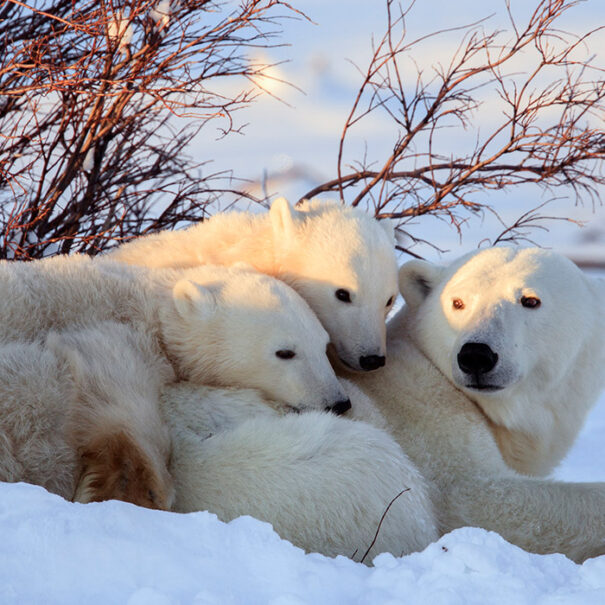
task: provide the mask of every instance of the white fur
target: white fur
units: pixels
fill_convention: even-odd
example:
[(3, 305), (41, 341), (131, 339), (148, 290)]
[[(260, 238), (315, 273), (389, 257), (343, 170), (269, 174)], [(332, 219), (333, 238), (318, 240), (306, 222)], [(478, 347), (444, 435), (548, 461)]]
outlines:
[[(245, 268), (206, 266), (183, 270), (146, 270), (108, 261), (93, 260), (83, 257), (57, 257), (30, 263), (0, 262), (0, 342), (35, 339), (46, 332), (108, 320), (124, 322), (151, 335), (157, 343), (159, 353), (171, 361), (178, 377), (219, 386), (253, 387), (262, 390), (265, 395), (298, 409), (323, 409), (346, 399), (327, 358), (328, 335), (304, 301), (294, 291), (278, 280)], [(293, 359), (281, 359), (275, 355), (280, 349), (296, 352)]]
[[(271, 523), (280, 535), (306, 550), (333, 556), (340, 554), (370, 563), (375, 554), (387, 551), (399, 556), (423, 548), (436, 538), (436, 526), (427, 484), (396, 443), (386, 432), (364, 423), (320, 413), (282, 416), (254, 391), (216, 389), (181, 383), (164, 390), (163, 410), (171, 429), (173, 446), (171, 468), (176, 487), (175, 511), (209, 510), (226, 522), (246, 513)], [(381, 418), (370, 402), (351, 384), (347, 389), (357, 414), (369, 415), (380, 424)]]
[[(360, 357), (385, 355), (385, 316), (390, 307), (387, 303), (397, 295), (397, 274), (392, 226), (384, 221), (379, 223), (364, 212), (335, 203), (308, 202), (294, 211), (284, 198), (274, 201), (269, 213), (231, 213), (221, 214), (183, 231), (165, 231), (147, 236), (122, 245), (109, 254), (110, 258), (131, 264), (154, 267), (190, 267), (202, 264), (230, 265), (239, 261), (248, 262), (260, 271), (285, 281), (305, 299), (325, 327), (340, 359), (354, 369), (360, 369)], [(343, 302), (334, 295), (339, 288), (350, 292), (351, 303)]]
[[(400, 287), (408, 305), (415, 308), (418, 320), (413, 328), (414, 338), (422, 350), (450, 380), (476, 402), (494, 425), (501, 428), (499, 438), (507, 443), (503, 452), (510, 465), (523, 473), (543, 475), (548, 473), (568, 451), (594, 402), (605, 385), (605, 294), (599, 280), (587, 277), (568, 259), (543, 249), (500, 247), (473, 253), (463, 257), (448, 267), (438, 267), (415, 261), (408, 263), (400, 272)], [(474, 386), (474, 376), (461, 370), (457, 357), (465, 343), (485, 343), (499, 356), (494, 368), (479, 378), (481, 390)], [(521, 303), (522, 297), (536, 297), (542, 302), (537, 308), (525, 308)], [(451, 302), (456, 299), (463, 302), (464, 308), (456, 309)]]
[[(605, 553), (605, 484), (569, 484), (530, 477), (513, 470), (512, 465), (528, 473), (548, 470), (572, 441), (603, 380), (603, 294), (598, 283), (591, 282), (560, 256), (540, 250), (515, 251), (505, 248), (479, 252), (454, 263), (449, 269), (413, 262), (402, 268), (400, 283), (407, 305), (388, 324), (389, 361), (385, 369), (368, 375), (355, 375), (351, 378), (370, 396), (389, 423), (393, 435), (425, 477), (438, 488), (435, 504), (442, 532), (470, 524), (499, 532), (507, 540), (535, 553), (561, 552), (577, 561)], [(486, 395), (458, 384), (451, 366), (461, 342), (478, 335), (495, 346), (510, 369), (500, 375), (502, 390)], [(543, 300), (540, 308), (516, 308), (520, 295), (537, 295)], [(452, 309), (452, 297), (466, 301), (462, 312)], [(510, 422), (516, 432), (503, 431), (497, 422)], [(557, 385), (551, 389), (549, 379)]]
[[(94, 328), (59, 333), (50, 331), (43, 341), (24, 343), (6, 343), (0, 346), (0, 480), (29, 482), (41, 485), (65, 498), (85, 502), (98, 499), (109, 488), (112, 496), (153, 507), (170, 508), (174, 496), (171, 479), (167, 469), (170, 445), (168, 432), (160, 414), (159, 397), (162, 385), (171, 378), (171, 369), (157, 355), (155, 343), (146, 335), (114, 322), (102, 322)], [(121, 453), (126, 447), (133, 457), (126, 461), (115, 459), (107, 444), (113, 440)], [(107, 480), (116, 484), (108, 487)]]
[[(303, 548), (333, 556), (340, 554), (370, 563), (375, 555), (386, 550), (398, 556), (423, 548), (437, 537), (429, 486), (387, 432), (368, 424), (323, 413), (283, 415), (284, 405), (267, 400), (256, 390), (221, 389), (184, 382), (164, 387), (161, 408), (167, 427), (160, 418), (157, 398), (168, 369), (162, 364), (153, 365), (155, 346), (153, 339), (123, 324), (107, 321), (88, 328), (49, 333), (44, 342), (8, 343), (0, 347), (0, 454), (0, 480), (35, 482), (66, 498), (84, 502), (113, 497), (153, 507), (169, 508), (175, 495), (174, 509), (181, 512), (208, 509), (226, 521), (247, 513), (272, 523), (282, 536)], [(353, 384), (343, 389), (353, 401), (352, 417), (362, 416), (384, 426), (382, 416)], [(118, 454), (125, 445), (134, 457), (118, 461), (106, 441), (116, 446), (115, 435), (119, 435)], [(168, 458), (177, 493), (167, 473)], [(167, 425), (170, 429), (172, 448), (169, 456)]]

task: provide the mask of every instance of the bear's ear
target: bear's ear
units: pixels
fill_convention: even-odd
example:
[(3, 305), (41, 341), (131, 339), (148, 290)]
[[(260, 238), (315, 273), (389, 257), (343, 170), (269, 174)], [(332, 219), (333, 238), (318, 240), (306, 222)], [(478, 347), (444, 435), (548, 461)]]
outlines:
[(295, 221), (294, 212), (289, 203), (286, 199), (282, 197), (275, 200), (271, 205), (270, 212), (271, 222), (276, 243), (278, 241), (289, 242), (293, 241), (295, 233)]
[(392, 219), (383, 219), (378, 222), (388, 236), (390, 242), (394, 245), (396, 244), (395, 233), (395, 225)]
[(404, 264), (399, 271), (399, 289), (408, 306), (415, 307), (420, 306), (439, 282), (443, 269), (442, 267), (423, 260), (413, 260)]
[(182, 279), (177, 282), (173, 288), (173, 298), (176, 310), (183, 319), (187, 319), (194, 315), (199, 319), (208, 319), (214, 311), (216, 307), (216, 298), (211, 290), (199, 284), (187, 279)]
[(86, 363), (81, 350), (77, 345), (78, 343), (69, 338), (69, 333), (62, 333), (53, 330), (49, 332), (46, 337), (45, 344), (47, 348), (68, 367), (75, 384), (79, 386), (83, 384), (84, 379)]

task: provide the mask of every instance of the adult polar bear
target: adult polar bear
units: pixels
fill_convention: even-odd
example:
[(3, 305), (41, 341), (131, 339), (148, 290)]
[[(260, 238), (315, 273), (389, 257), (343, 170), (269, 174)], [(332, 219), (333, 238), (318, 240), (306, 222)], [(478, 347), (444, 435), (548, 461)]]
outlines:
[(400, 288), (407, 304), (388, 324), (389, 365), (372, 375), (351, 375), (351, 379), (371, 398), (388, 421), (392, 433), (421, 472), (438, 490), (435, 505), (443, 533), (468, 524), (496, 531), (507, 540), (535, 553), (561, 552), (577, 561), (605, 553), (605, 483), (568, 484), (531, 477), (524, 473), (545, 474), (566, 452), (605, 382), (605, 285), (603, 280), (589, 279), (564, 257), (538, 249), (506, 248), (489, 249), (464, 257), (447, 268), (413, 260), (400, 270)]
[(234, 212), (216, 215), (209, 220), (182, 231), (164, 231), (136, 239), (107, 254), (109, 258), (130, 264), (153, 267), (190, 267), (202, 264), (230, 265), (237, 262), (246, 262), (261, 272), (276, 277), (289, 284), (305, 299), (326, 329), (339, 358), (351, 369), (369, 371), (384, 365), (386, 352), (385, 318), (397, 295), (397, 270), (392, 226), (386, 221), (379, 222), (362, 211), (335, 203), (311, 201), (293, 210), (285, 199), (281, 198), (273, 203), (269, 213), (254, 214)]

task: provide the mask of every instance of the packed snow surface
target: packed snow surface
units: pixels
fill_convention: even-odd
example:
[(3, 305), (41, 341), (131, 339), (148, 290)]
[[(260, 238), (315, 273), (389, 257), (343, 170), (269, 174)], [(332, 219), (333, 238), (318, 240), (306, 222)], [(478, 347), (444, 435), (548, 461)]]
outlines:
[[(185, 515), (153, 511), (114, 501), (87, 505), (69, 503), (37, 486), (22, 484), (0, 484), (0, 604), (24, 603), (164, 605), (182, 603), (201, 605), (258, 604), (284, 605), (429, 603), (433, 605), (480, 603), (546, 604), (550, 603), (605, 603), (605, 556), (577, 565), (562, 555), (542, 556), (528, 553), (505, 542), (498, 534), (467, 527), (450, 533), (422, 552), (399, 558), (386, 554), (379, 555), (371, 568), (342, 557), (332, 559), (316, 554), (307, 554), (278, 537), (270, 525), (245, 516), (225, 525), (208, 511)], [(605, 480), (605, 452), (601, 442), (605, 427), (605, 397), (601, 399), (574, 449), (554, 476), (567, 480)]]

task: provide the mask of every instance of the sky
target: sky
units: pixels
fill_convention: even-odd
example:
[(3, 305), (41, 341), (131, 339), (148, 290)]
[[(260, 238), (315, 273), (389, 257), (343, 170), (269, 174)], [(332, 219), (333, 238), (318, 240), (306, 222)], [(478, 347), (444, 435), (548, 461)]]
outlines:
[[(276, 78), (296, 84), (296, 88), (276, 81), (263, 80), (262, 84), (283, 101), (264, 94), (251, 106), (236, 114), (241, 123), (247, 123), (243, 135), (235, 134), (218, 141), (215, 126), (211, 123), (193, 145), (192, 151), (197, 160), (212, 159), (208, 167), (209, 172), (233, 169), (235, 174), (253, 182), (245, 186), (254, 194), (262, 196), (261, 182), (265, 181), (267, 191), (271, 196), (284, 195), (294, 202), (315, 185), (336, 176), (338, 143), (346, 115), (350, 110), (361, 80), (359, 69), (365, 69), (370, 57), (373, 39), (381, 38), (386, 22), (385, 2), (307, 0), (297, 4), (312, 20), (287, 20), (282, 38), (288, 46), (259, 52), (258, 59), (282, 63), (269, 72)], [(550, 216), (568, 216), (585, 224), (582, 229), (572, 222), (550, 221), (548, 231), (532, 231), (533, 241), (579, 258), (586, 257), (605, 261), (605, 211), (598, 205), (575, 206), (573, 199), (551, 202), (543, 212)], [(440, 29), (466, 25), (486, 16), (485, 29), (495, 29), (507, 26), (504, 0), (446, 2), (434, 0), (422, 0), (411, 9), (407, 23), (409, 40)], [(413, 235), (434, 242), (441, 251), (422, 245), (414, 250), (432, 261), (459, 255), (501, 232), (500, 224), (489, 216), (473, 217), (462, 229), (462, 238), (452, 226), (428, 217), (418, 219), (410, 228)], [(360, 123), (346, 149), (350, 158), (359, 158), (367, 147), (369, 155), (383, 159), (393, 145), (393, 122), (376, 112)], [(500, 214), (507, 221), (518, 216), (531, 205), (548, 200), (537, 187), (527, 187), (502, 195), (489, 194)], [(599, 0), (589, 0), (568, 13), (562, 25), (567, 31), (584, 32), (605, 21), (605, 5)], [(448, 58), (461, 37), (457, 32), (442, 36), (424, 44), (413, 58), (427, 70)], [(477, 112), (478, 123), (487, 129), (497, 113), (492, 91), (487, 90), (483, 105)], [(464, 131), (457, 131), (443, 142), (455, 152), (463, 143)], [(521, 22), (527, 15), (528, 3), (512, 0), (511, 9)], [(589, 52), (603, 54), (605, 35), (601, 32), (590, 45)], [(231, 81), (224, 86), (240, 86)]]

